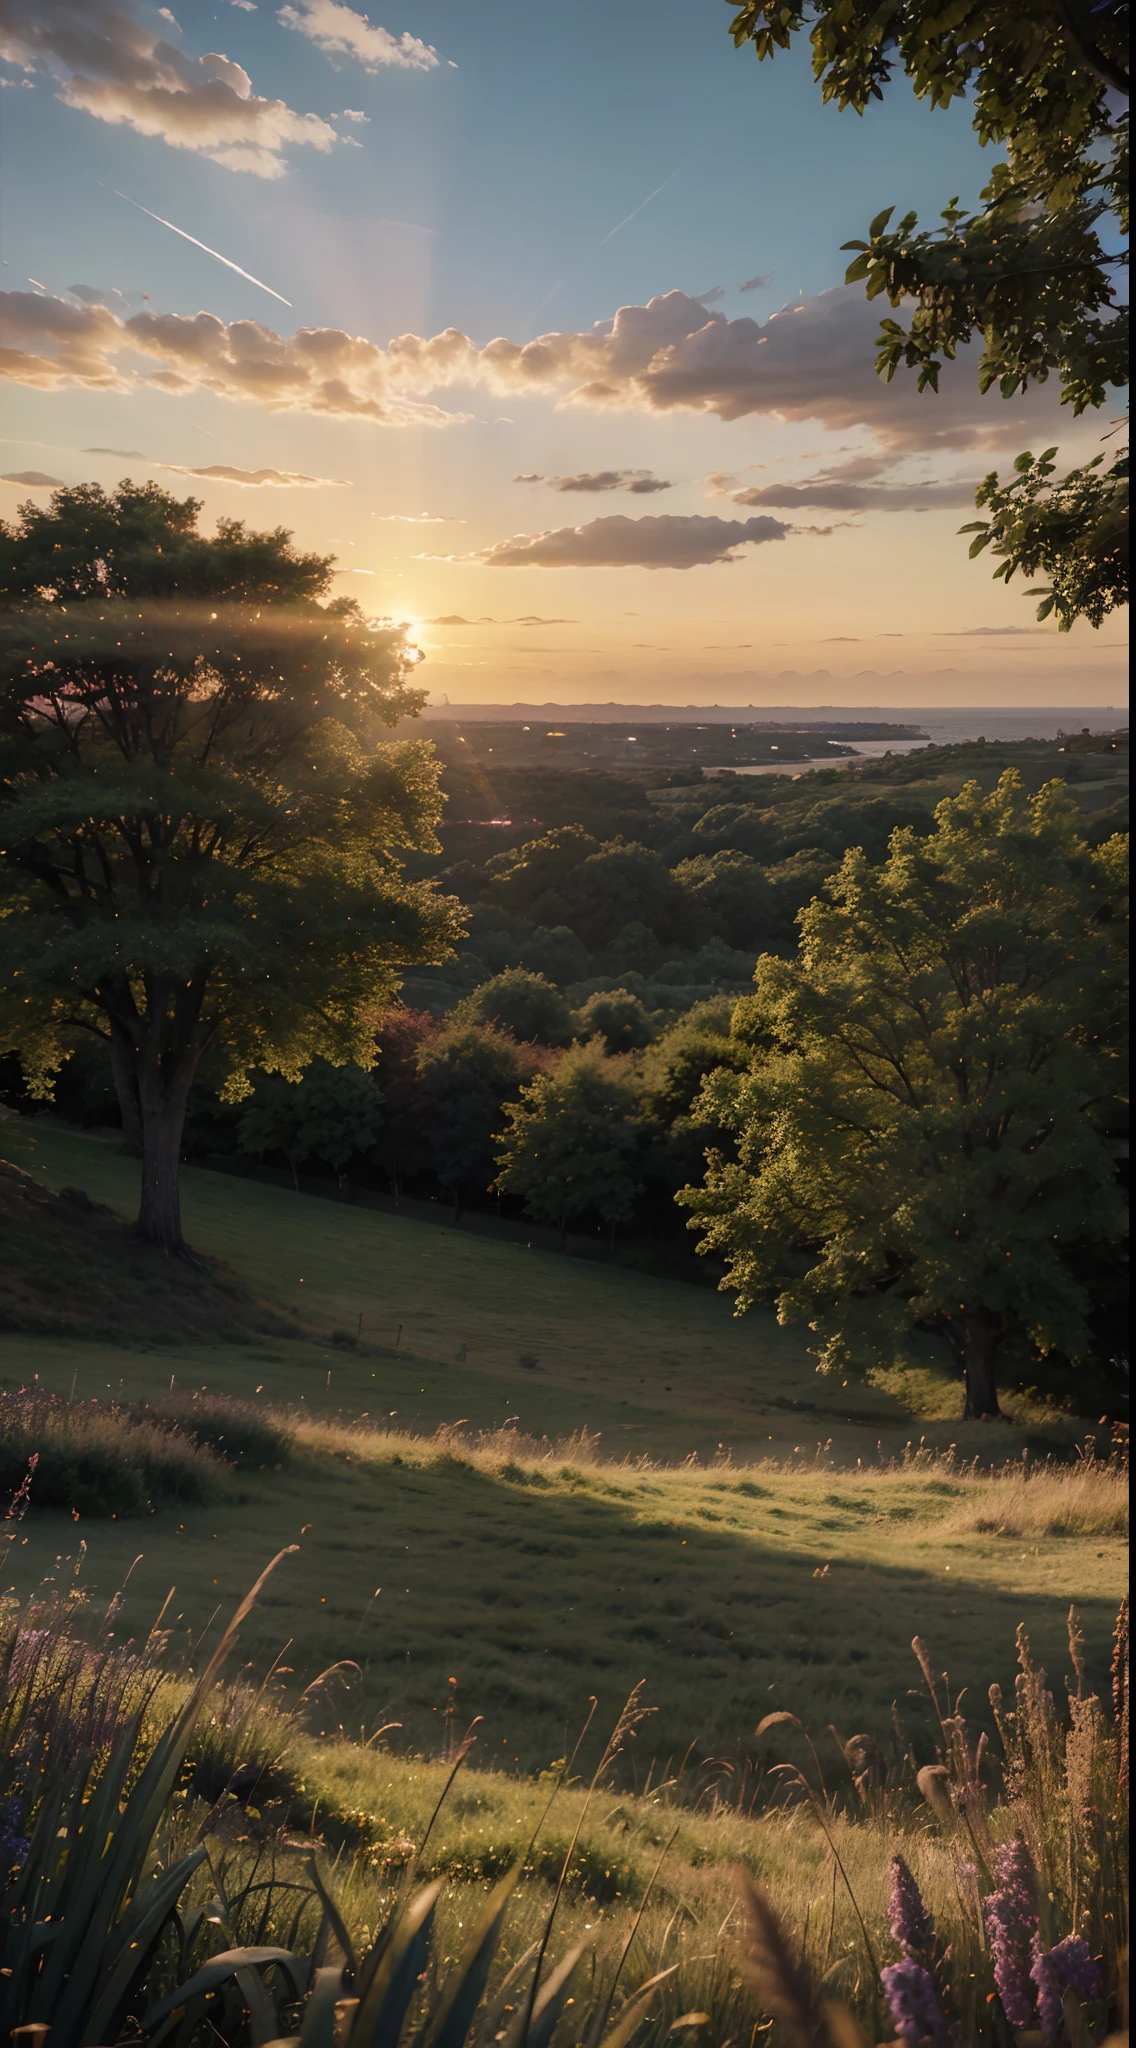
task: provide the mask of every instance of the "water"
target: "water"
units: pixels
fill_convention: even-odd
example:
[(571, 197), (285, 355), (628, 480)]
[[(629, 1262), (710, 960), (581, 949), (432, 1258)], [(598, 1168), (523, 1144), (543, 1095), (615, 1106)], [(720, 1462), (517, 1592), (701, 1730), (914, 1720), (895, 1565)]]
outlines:
[[(849, 723), (911, 724), (922, 728), (917, 738), (856, 742), (854, 755), (808, 762), (747, 766), (734, 769), (706, 768), (707, 775), (729, 772), (741, 776), (808, 773), (824, 767), (848, 767), (891, 754), (904, 754), (932, 745), (956, 744), (983, 738), (991, 742), (1029, 739), (1052, 740), (1063, 732), (1110, 732), (1127, 727), (1127, 707), (1093, 707), (1086, 709), (992, 709), (969, 707), (961, 709), (935, 708), (924, 713), (917, 710), (860, 708), (845, 714)], [(806, 725), (838, 723), (841, 715), (826, 707), (795, 713), (798, 730)], [(758, 723), (737, 713), (737, 724)], [(760, 723), (773, 723), (775, 719), (763, 713)]]

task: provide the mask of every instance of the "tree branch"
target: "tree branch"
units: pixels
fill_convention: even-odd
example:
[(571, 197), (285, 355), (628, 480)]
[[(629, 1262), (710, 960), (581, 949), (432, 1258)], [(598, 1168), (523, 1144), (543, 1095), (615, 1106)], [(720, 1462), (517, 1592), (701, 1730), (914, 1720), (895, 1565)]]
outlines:
[(1050, 0), (1051, 10), (1064, 31), (1080, 62), (1105, 86), (1126, 98), (1130, 96), (1130, 74), (1114, 63), (1094, 44), (1085, 36), (1074, 20), (1070, 0)]

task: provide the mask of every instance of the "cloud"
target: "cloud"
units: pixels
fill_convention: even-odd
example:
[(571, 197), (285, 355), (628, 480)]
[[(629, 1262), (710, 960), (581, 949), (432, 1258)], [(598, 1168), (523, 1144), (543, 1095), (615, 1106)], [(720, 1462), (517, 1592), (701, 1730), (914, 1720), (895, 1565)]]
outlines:
[(957, 629), (945, 632), (939, 637), (1011, 637), (1040, 635), (1048, 636), (1048, 631), (1045, 627), (999, 626), (985, 626), (968, 629)]
[(349, 109), (343, 109), (336, 118), (360, 124), (369, 124), (370, 117), (363, 110)]
[(511, 619), (499, 619), (489, 615), (482, 615), (476, 619), (470, 619), (461, 615), (447, 614), (423, 621), (426, 625), (471, 627), (482, 624), (503, 625), (549, 626), (579, 623), (574, 618), (548, 618), (535, 615), (526, 615)]
[(543, 482), (550, 488), (562, 493), (592, 493), (624, 491), (637, 495), (649, 495), (672, 488), (670, 481), (659, 479), (650, 471), (623, 469), (547, 477), (531, 474), (518, 476), (514, 480), (520, 482)]
[(66, 287), (68, 294), (85, 305), (103, 304), (119, 312), (126, 312), (132, 307), (148, 302), (149, 294), (144, 292), (126, 293), (115, 287), (97, 287), (77, 283)]
[[(785, 420), (816, 420), (832, 431), (866, 426), (892, 452), (927, 447), (976, 447), (1017, 443), (1025, 418), (1054, 412), (1053, 396), (1034, 392), (1015, 404), (978, 392), (972, 350), (959, 350), (959, 361), (945, 369), (939, 394), (919, 394), (915, 377), (898, 377), (889, 386), (874, 374), (879, 314), (857, 287), (838, 287), (775, 313), (763, 324), (749, 318), (729, 319), (682, 292), (672, 291), (641, 306), (627, 306), (586, 333), (553, 333), (522, 346), (506, 339), (494, 340), (461, 367), (515, 391), (567, 386), (564, 402), (658, 413), (680, 410), (709, 413), (729, 421), (763, 413)], [(408, 367), (412, 350), (408, 337), (398, 344)], [(451, 355), (451, 370), (457, 382), (459, 350)]]
[(299, 0), (297, 5), (287, 4), (279, 9), (277, 18), (285, 26), (302, 34), (329, 57), (351, 56), (371, 72), (389, 67), (429, 69), (438, 65), (436, 50), (408, 33), (396, 36), (338, 0)]
[(124, 125), (178, 149), (195, 152), (229, 169), (268, 178), (284, 175), (284, 149), (295, 145), (329, 151), (338, 139), (329, 123), (312, 114), (298, 114), (282, 100), (255, 96), (247, 71), (219, 51), (195, 58), (161, 37), (112, 0), (8, 0), (0, 19), (0, 56), (29, 73), (44, 72), (56, 79), (61, 101), (112, 125)]
[(466, 523), (464, 519), (451, 515), (441, 515), (422, 512), (416, 514), (370, 515), (380, 523)]
[(88, 454), (146, 461), (151, 460), (143, 452), (135, 449), (129, 450), (100, 446), (86, 448), (80, 452)]
[[(302, 329), (289, 339), (253, 320), (225, 323), (206, 311), (190, 316), (141, 312), (123, 320), (102, 305), (80, 308), (58, 298), (27, 292), (0, 295), (0, 375), (40, 390), (75, 385), (127, 394), (148, 383), (176, 396), (206, 390), (226, 399), (253, 403), (263, 408), (366, 420), (391, 425), (442, 425), (464, 417), (404, 395), (397, 387), (404, 378), (398, 358), (399, 342), (388, 352), (338, 329)], [(443, 381), (449, 351), (470, 345), (451, 332), (432, 345), (412, 338), (418, 384)], [(441, 378), (428, 366), (437, 361)]]
[(758, 274), (739, 285), (738, 290), (743, 293), (747, 293), (756, 290), (768, 288), (772, 280), (772, 273), (767, 274)]
[(739, 560), (734, 550), (744, 545), (782, 539), (789, 530), (783, 523), (766, 517), (739, 521), (700, 516), (665, 515), (633, 519), (623, 514), (598, 518), (579, 527), (565, 527), (534, 535), (518, 535), (462, 559), (503, 567), (642, 567), (652, 569), (688, 569), (698, 565)]
[(163, 463), (156, 465), (167, 472), (206, 481), (255, 488), (270, 486), (282, 488), (340, 486), (347, 484), (348, 479), (335, 479), (281, 471), (274, 468), (264, 468), (253, 471), (222, 464), (216, 464), (202, 467), (190, 467)]
[[(840, 287), (759, 322), (725, 319), (679, 291), (621, 311), (586, 333), (550, 333), (524, 345), (499, 337), (480, 349), (455, 327), (430, 337), (401, 334), (384, 347), (336, 328), (303, 328), (287, 337), (253, 320), (225, 324), (207, 311), (188, 316), (140, 312), (122, 320), (102, 306), (80, 309), (45, 294), (15, 293), (6, 296), (10, 348), (0, 367), (10, 378), (46, 389), (73, 382), (122, 392), (146, 381), (172, 393), (204, 389), (266, 407), (396, 424), (440, 424), (469, 415), (447, 413), (420, 396), (446, 387), (479, 385), (497, 391), (557, 393), (561, 403), (659, 413), (682, 410), (734, 420), (753, 415), (818, 422), (832, 430), (866, 427), (891, 457), (916, 449), (1020, 446), (1022, 433), (1051, 427), (1056, 400), (1046, 391), (1013, 403), (978, 392), (972, 361), (947, 366), (940, 395), (918, 393), (913, 376), (885, 384), (874, 375), (876, 312), (858, 291)], [(143, 366), (121, 363), (128, 356), (144, 358)]]
[[(874, 480), (889, 473), (887, 464), (870, 457), (860, 457), (828, 469), (811, 478), (741, 488), (730, 493), (733, 502), (746, 507), (771, 506), (782, 508), (818, 506), (833, 510), (853, 511), (918, 512), (974, 506), (976, 480), (958, 479), (941, 482), (882, 482)], [(714, 477), (712, 484), (724, 481)]]
[(40, 471), (30, 470), (25, 472), (7, 473), (0, 477), (0, 482), (35, 488), (63, 488), (64, 484), (62, 479)]
[(704, 292), (693, 294), (700, 304), (707, 305), (716, 302), (725, 296), (725, 287), (717, 285)]

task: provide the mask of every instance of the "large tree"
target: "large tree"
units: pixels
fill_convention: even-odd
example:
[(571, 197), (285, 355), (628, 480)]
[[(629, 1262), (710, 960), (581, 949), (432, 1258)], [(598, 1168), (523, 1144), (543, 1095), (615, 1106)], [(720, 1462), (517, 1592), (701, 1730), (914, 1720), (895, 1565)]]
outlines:
[(346, 1166), (353, 1157), (370, 1152), (383, 1123), (382, 1094), (372, 1074), (353, 1061), (337, 1066), (317, 1057), (298, 1082), (290, 1082), (277, 1074), (261, 1075), (238, 1127), (241, 1150), (259, 1157), (276, 1150), (286, 1156), (297, 1187), (299, 1166), (314, 1158), (333, 1167), (342, 1194), (347, 1192)]
[(856, 849), (801, 918), (800, 958), (759, 960), (756, 993), (735, 1011), (733, 1037), (749, 1036), (754, 1060), (745, 1077), (721, 1074), (706, 1084), (705, 1112), (737, 1135), (738, 1161), (711, 1157), (705, 1185), (681, 1192), (706, 1250), (724, 1255), (740, 1310), (772, 1298), (782, 1322), (806, 1322), (822, 1371), (900, 1362), (916, 1327), (942, 1335), (965, 1380), (967, 1416), (996, 1416), (999, 1360), (1004, 1347), (1085, 1357), (1093, 1302), (1082, 1280), (1086, 1248), (1114, 1253), (1125, 1227), (1115, 1136), (1123, 1078), (1125, 841), (1092, 850), (1078, 834), (1079, 812), (1056, 783), (1030, 798), (1012, 770), (987, 797), (975, 783), (939, 806), (931, 836), (897, 830), (887, 860), (875, 867)]
[(533, 1046), (520, 1045), (509, 1035), (489, 1025), (454, 1020), (421, 1045), (416, 1062), (424, 1109), (423, 1117), (433, 1169), (453, 1199), (455, 1224), (460, 1222), (464, 1194), (471, 1187), (488, 1190), (494, 1176), (494, 1135), (500, 1125), (504, 1105), (533, 1073), (540, 1057)]
[(253, 533), (228, 520), (207, 536), (198, 529), (200, 502), (125, 483), (111, 496), (90, 485), (55, 493), (48, 508), (25, 505), (0, 540), (0, 1038), (20, 1054), (35, 1091), (45, 1096), (77, 1030), (107, 1041), (128, 1145), (141, 1155), (140, 1235), (171, 1253), (183, 1253), (178, 1166), (187, 1098), (206, 1049), (230, 1099), (241, 1096), (255, 1067), (297, 1076), (314, 1057), (370, 1064), (375, 1014), (394, 994), (400, 964), (444, 957), (455, 934), (454, 904), (405, 879), (392, 849), (431, 846), (439, 805), (432, 749), (424, 742), (382, 743), (382, 731), (422, 701), (406, 684), (411, 662), (400, 630), (366, 621), (353, 604), (330, 598), (332, 560), (295, 552), (287, 532)]
[(567, 1223), (593, 1211), (608, 1225), (613, 1250), (617, 1223), (629, 1221), (645, 1180), (643, 1169), (648, 1134), (637, 1104), (635, 1085), (622, 1063), (605, 1057), (601, 1039), (573, 1046), (549, 1073), (537, 1075), (513, 1102), (505, 1103), (506, 1128), (498, 1140), (498, 1186), (524, 1196), (526, 1213), (540, 1221), (558, 1224), (563, 1245)]
[[(889, 381), (901, 364), (918, 371), (920, 389), (937, 390), (942, 363), (977, 336), (982, 342), (979, 384), (1010, 396), (1055, 373), (1073, 414), (1104, 405), (1109, 391), (1127, 384), (1127, 312), (1120, 280), (1128, 221), (1127, 0), (872, 0), (746, 0), (731, 25), (736, 45), (751, 43), (762, 60), (788, 48), (806, 26), (823, 98), (862, 114), (900, 72), (934, 108), (967, 98), (980, 142), (1004, 149), (972, 213), (951, 199), (936, 230), (921, 230), (911, 211), (893, 225), (894, 206), (883, 209), (854, 250), (847, 281), (865, 280), (869, 296), (915, 304), (909, 324), (884, 319), (876, 367)], [(1055, 481), (1054, 448), (1024, 456), (1008, 486), (991, 472), (977, 498), (992, 516), (964, 530), (976, 533), (972, 554), (992, 547), (999, 577), (1044, 574), (1038, 617), (1053, 615), (1064, 630), (1081, 616), (1096, 625), (1128, 596), (1128, 451), (1111, 452)]]

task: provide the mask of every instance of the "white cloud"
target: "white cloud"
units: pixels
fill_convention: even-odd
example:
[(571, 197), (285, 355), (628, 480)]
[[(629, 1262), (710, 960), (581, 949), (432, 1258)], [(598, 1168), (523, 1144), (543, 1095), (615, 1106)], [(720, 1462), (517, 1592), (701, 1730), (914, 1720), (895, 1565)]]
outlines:
[(438, 58), (435, 49), (408, 33), (396, 36), (338, 0), (297, 0), (297, 5), (287, 4), (278, 10), (278, 19), (285, 26), (301, 33), (327, 55), (353, 57), (371, 72), (390, 67), (428, 69), (437, 66)]
[[(53, 389), (71, 385), (128, 393), (147, 383), (179, 396), (205, 389), (225, 398), (266, 408), (361, 419), (389, 425), (443, 425), (465, 417), (403, 394), (397, 360), (368, 341), (334, 329), (302, 329), (289, 339), (250, 319), (226, 324), (207, 312), (188, 316), (141, 312), (122, 320), (104, 306), (78, 307), (51, 296), (28, 292), (0, 294), (0, 376), (35, 388)], [(417, 384), (441, 381), (426, 368), (433, 345), (416, 341)], [(464, 337), (440, 336), (436, 344), (437, 361), (444, 366), (454, 340), (469, 349)]]
[(126, 391), (145, 381), (178, 393), (201, 388), (266, 407), (397, 424), (439, 424), (469, 415), (445, 412), (422, 396), (453, 385), (556, 395), (561, 403), (659, 413), (682, 410), (733, 420), (754, 415), (818, 422), (833, 431), (866, 428), (893, 458), (915, 449), (1021, 447), (1023, 434), (1052, 429), (1057, 399), (1047, 390), (1013, 403), (978, 392), (972, 361), (948, 366), (940, 395), (918, 393), (913, 375), (886, 385), (873, 372), (877, 314), (858, 291), (840, 288), (759, 322), (725, 319), (679, 291), (627, 308), (585, 333), (550, 333), (524, 346), (501, 337), (481, 348), (454, 327), (431, 337), (403, 334), (384, 347), (336, 328), (306, 328), (286, 337), (252, 320), (226, 324), (205, 311), (191, 317), (141, 312), (121, 320), (105, 307), (76, 308), (41, 294), (9, 294), (6, 302), (12, 346), (0, 367), (12, 379), (48, 388), (70, 382)]
[[(855, 458), (807, 478), (735, 489), (729, 493), (734, 503), (747, 507), (774, 507), (791, 509), (809, 506), (852, 512), (880, 511), (905, 513), (973, 507), (977, 480), (954, 479), (943, 482), (893, 481), (894, 473), (885, 462), (869, 458)], [(711, 486), (723, 480), (713, 478)]]
[(173, 147), (202, 155), (230, 169), (272, 179), (284, 174), (284, 150), (293, 145), (328, 151), (338, 139), (329, 123), (312, 114), (298, 114), (283, 101), (254, 95), (248, 72), (219, 51), (195, 58), (161, 37), (111, 0), (4, 0), (0, 8), (0, 57), (30, 73), (43, 71), (57, 80), (59, 99), (111, 125), (124, 125)]
[(348, 479), (336, 479), (282, 471), (272, 468), (247, 470), (223, 464), (217, 464), (194, 468), (166, 463), (156, 465), (167, 472), (209, 482), (224, 483), (248, 488), (275, 487), (281, 488), (342, 486), (348, 483)]
[(603, 493), (623, 490), (634, 495), (650, 495), (673, 488), (670, 482), (659, 478), (647, 470), (619, 469), (546, 477), (535, 474), (517, 476), (514, 480), (520, 482), (541, 482), (559, 493)]
[(652, 569), (688, 569), (696, 566), (740, 559), (734, 551), (742, 546), (783, 539), (790, 528), (776, 519), (758, 517), (743, 521), (696, 515), (661, 515), (635, 519), (613, 514), (576, 527), (565, 527), (534, 535), (517, 535), (464, 558), (490, 566), (559, 568), (564, 567), (642, 567)]
[(363, 110), (343, 109), (337, 118), (355, 123), (368, 124), (370, 118)]

